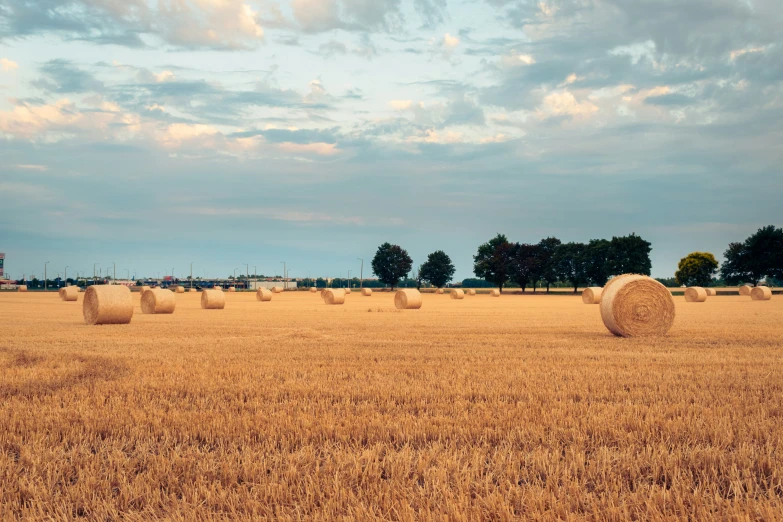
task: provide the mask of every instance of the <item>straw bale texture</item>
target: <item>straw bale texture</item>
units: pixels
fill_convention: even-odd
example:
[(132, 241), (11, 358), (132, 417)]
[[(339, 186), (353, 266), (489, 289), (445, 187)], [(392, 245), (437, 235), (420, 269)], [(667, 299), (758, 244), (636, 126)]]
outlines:
[(344, 289), (346, 294), (351, 294), (351, 290), (350, 288), (346, 288)]
[(236, 292), (236, 288), (232, 286), (228, 288), (228, 292), (232, 293), (235, 292)]
[(261, 287), (257, 289), (256, 296), (257, 300), (264, 302), (271, 301), (273, 295), (272, 291), (265, 287)]
[(461, 289), (451, 289), (449, 293), (451, 298), (451, 299), (455, 299), (459, 300), (464, 299), (465, 295), (464, 291)]
[(765, 286), (757, 286), (751, 290), (750, 295), (752, 300), (757, 301), (766, 301), (772, 299), (772, 293), (770, 288)]
[(717, 295), (717, 291), (715, 289), (711, 288), (705, 288), (705, 292), (707, 293), (707, 296), (715, 296)]
[(402, 289), (396, 292), (394, 300), (395, 306), (398, 309), (420, 309), (423, 302), (421, 293), (415, 289)]
[(368, 288), (362, 288), (361, 292), (362, 294), (362, 296), (372, 296), (372, 289)]
[(753, 286), (751, 285), (744, 285), (738, 288), (738, 290), (740, 295), (745, 296), (750, 296)]
[(675, 316), (675, 307), (673, 298), (670, 291), (660, 283), (647, 276), (632, 274), (625, 274), (612, 279), (604, 287), (600, 305), (601, 315), (605, 326), (615, 335), (624, 337), (645, 336), (659, 336), (664, 335), (671, 329)]
[(20, 285), (17, 287), (17, 291), (20, 292), (27, 292), (28, 290), (28, 289), (27, 285)]
[(330, 305), (337, 305), (344, 304), (346, 294), (344, 289), (327, 289), (324, 295), (324, 300), (325, 304)]
[(283, 289), (285, 288), (276, 286), (272, 288), (272, 292), (275, 293), (281, 293), (285, 290)]
[(444, 292), (445, 291), (441, 288), (437, 288), (435, 292), (437, 294), (443, 294)]
[(471, 296), (475, 296), (476, 294), (476, 290), (474, 289), (468, 289), (466, 292), (467, 295)]
[(144, 293), (141, 298), (141, 309), (144, 314), (170, 314), (174, 312), (176, 305), (176, 298), (175, 293), (169, 290), (159, 289), (150, 291)]
[(685, 290), (684, 294), (686, 302), (705, 302), (708, 296), (707, 292), (704, 288), (700, 287), (690, 287)]
[(312, 293), (316, 293), (318, 291), (316, 287), (310, 287), (309, 291)]
[(191, 288), (187, 291), (191, 293), (199, 291), (195, 288)]
[(175, 289), (175, 293), (183, 293), (185, 292), (185, 288), (182, 286), (177, 285)]
[(224, 292), (217, 290), (204, 290), (201, 294), (201, 309), (224, 309), (226, 301)]
[(603, 287), (588, 287), (583, 290), (582, 295), (582, 300), (584, 304), (596, 305), (600, 304)]
[(151, 287), (147, 285), (142, 285), (140, 291), (143, 295), (143, 293), (151, 289)]
[(130, 324), (133, 314), (133, 301), (129, 287), (121, 285), (93, 285), (87, 289), (83, 302), (83, 314), (85, 323), (89, 325), (120, 324)]
[(78, 291), (78, 287), (72, 286), (68, 287), (60, 288), (59, 293), (60, 297), (63, 301), (72, 302), (77, 301), (79, 292)]
[(493, 289), (490, 291), (490, 295), (493, 297), (500, 297), (501, 294), (500, 293), (499, 289)]

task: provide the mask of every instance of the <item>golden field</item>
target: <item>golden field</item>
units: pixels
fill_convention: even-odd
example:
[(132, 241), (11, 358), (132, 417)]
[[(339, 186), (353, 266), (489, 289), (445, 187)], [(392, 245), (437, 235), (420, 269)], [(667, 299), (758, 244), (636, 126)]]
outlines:
[(82, 320), (82, 302), (62, 303), (55, 293), (0, 293), (0, 520), (555, 520), (778, 520), (783, 518), (783, 295), (761, 303), (746, 297), (712, 297), (700, 305), (676, 296), (677, 318), (668, 337), (653, 339), (616, 339), (603, 327), (598, 306), (583, 305), (579, 296), (473, 296), (457, 302), (446, 295), (425, 295), (422, 310), (396, 311), (391, 293), (351, 294), (343, 306), (325, 306), (318, 294), (287, 292), (261, 304), (252, 293), (227, 294), (226, 310), (200, 310), (198, 294), (179, 294), (174, 315), (141, 315), (138, 293), (131, 325), (85, 326)]

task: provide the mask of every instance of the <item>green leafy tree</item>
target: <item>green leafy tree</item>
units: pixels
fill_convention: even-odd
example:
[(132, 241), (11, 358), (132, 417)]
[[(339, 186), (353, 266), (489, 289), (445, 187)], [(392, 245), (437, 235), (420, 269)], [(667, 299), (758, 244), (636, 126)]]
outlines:
[(678, 265), (678, 269), (675, 273), (675, 280), (678, 285), (695, 286), (705, 287), (710, 285), (719, 265), (713, 254), (702, 252), (694, 252), (681, 259)]
[(539, 249), (538, 245), (514, 243), (512, 250), (510, 279), (520, 287), (524, 293), (527, 284), (533, 283), (535, 292), (535, 281), (537, 280), (540, 269)]
[(580, 285), (586, 282), (588, 278), (587, 274), (588, 258), (586, 254), (587, 246), (582, 243), (569, 242), (558, 246), (555, 250), (553, 261), (557, 271), (560, 280), (565, 281), (569, 281), (573, 287), (576, 294)]
[(630, 236), (613, 237), (610, 243), (610, 254), (608, 267), (612, 275), (620, 275), (629, 273), (645, 275), (650, 275), (651, 271), (651, 261), (649, 255), (652, 249), (651, 244), (640, 237), (632, 233)]
[(410, 271), (412, 267), (412, 260), (407, 251), (396, 245), (392, 245), (388, 242), (380, 245), (371, 263), (373, 272), (378, 278), (383, 283), (390, 286), (392, 291), (400, 280), (406, 276)]
[(725, 260), (721, 269), (721, 276), (730, 284), (751, 283), (755, 285), (764, 278), (783, 277), (783, 230), (770, 225), (762, 228), (741, 243), (731, 243), (724, 255)]
[(549, 237), (541, 240), (538, 244), (539, 264), (539, 273), (540, 279), (546, 283), (547, 293), (549, 292), (551, 285), (557, 282), (559, 275), (558, 268), (554, 258), (556, 249), (561, 245), (561, 241), (554, 237)]
[(441, 288), (447, 284), (452, 279), (455, 272), (455, 268), (450, 258), (445, 252), (439, 250), (429, 254), (426, 262), (420, 266), (419, 277), (423, 280), (436, 287)]
[(589, 241), (585, 253), (587, 266), (586, 273), (588, 281), (598, 286), (604, 286), (608, 280), (612, 275), (609, 262), (611, 247), (610, 241), (603, 239), (594, 239)]
[(512, 245), (508, 241), (505, 235), (499, 234), (496, 237), (478, 247), (477, 253), (474, 257), (474, 273), (477, 277), (482, 278), (498, 287), (501, 292), (504, 284), (508, 281), (511, 268), (511, 257)]

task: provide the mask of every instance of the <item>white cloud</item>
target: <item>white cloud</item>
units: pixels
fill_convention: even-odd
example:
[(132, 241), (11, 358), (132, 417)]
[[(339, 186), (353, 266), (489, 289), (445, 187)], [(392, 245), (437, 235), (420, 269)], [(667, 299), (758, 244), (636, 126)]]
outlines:
[(393, 109), (397, 111), (403, 111), (411, 109), (413, 105), (413, 100), (392, 100), (387, 104)]
[(175, 76), (170, 70), (165, 70), (160, 73), (154, 74), (155, 82), (161, 83), (175, 80)]
[(454, 49), (460, 44), (460, 40), (458, 37), (450, 35), (449, 33), (445, 33), (443, 40), (443, 45), (448, 49)]
[(287, 142), (285, 142), (278, 145), (278, 148), (282, 151), (287, 153), (302, 154), (311, 154), (323, 156), (330, 156), (342, 153), (342, 151), (337, 148), (336, 144), (332, 144), (320, 142), (303, 144)]
[(560, 91), (549, 94), (545, 97), (539, 110), (539, 116), (543, 118), (554, 116), (571, 116), (577, 118), (589, 118), (600, 109), (597, 106), (588, 101), (579, 102), (571, 92), (567, 91)]
[(7, 58), (1, 58), (0, 61), (0, 68), (2, 68), (4, 72), (9, 72), (18, 69), (18, 64), (14, 61)]
[(735, 50), (730, 52), (730, 60), (733, 61), (737, 58), (746, 54), (753, 53), (762, 53), (766, 51), (767, 47), (763, 46), (764, 47), (751, 47)]
[(523, 66), (529, 66), (536, 63), (535, 57), (529, 54), (523, 54), (516, 51), (511, 51), (510, 53), (502, 56), (501, 59), (501, 64), (506, 68), (513, 68)]

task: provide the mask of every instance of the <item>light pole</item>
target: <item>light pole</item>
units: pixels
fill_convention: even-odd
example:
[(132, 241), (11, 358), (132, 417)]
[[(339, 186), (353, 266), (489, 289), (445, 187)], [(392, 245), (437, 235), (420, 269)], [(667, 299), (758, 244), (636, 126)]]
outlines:
[(249, 264), (245, 263), (246, 265), (246, 289), (249, 289)]
[[(113, 266), (113, 278), (112, 283), (113, 285), (116, 281), (116, 264), (115, 262), (111, 262)], [(108, 275), (108, 268), (107, 270), (107, 277)]]
[(284, 284), (284, 289), (287, 289), (286, 279), (286, 262), (284, 261), (280, 263), (283, 264), (284, 264), (284, 270), (283, 274)]
[(44, 289), (46, 292), (47, 288), (47, 266), (49, 263), (49, 261), (48, 260), (45, 264), (44, 283), (45, 288)]
[(171, 277), (172, 277), (172, 281), (174, 281), (174, 268), (172, 268)]
[(360, 278), (360, 289), (363, 288), (363, 261), (365, 261), (361, 258), (356, 258), (361, 261)]
[(192, 290), (193, 286), (193, 262), (191, 262), (190, 265), (190, 287)]
[(68, 266), (66, 265), (64, 272), (64, 281), (63, 286), (67, 286), (67, 270)]
[(257, 291), (257, 278), (258, 276), (257, 271), (257, 267), (258, 266), (254, 265), (254, 286)]
[(233, 283), (235, 287), (236, 285), (236, 272), (237, 268), (235, 268), (234, 271), (234, 279)]

